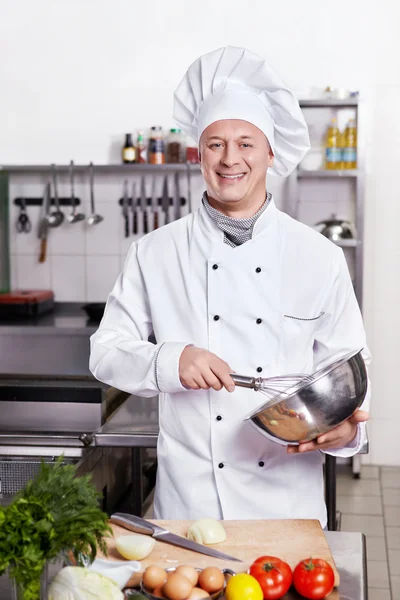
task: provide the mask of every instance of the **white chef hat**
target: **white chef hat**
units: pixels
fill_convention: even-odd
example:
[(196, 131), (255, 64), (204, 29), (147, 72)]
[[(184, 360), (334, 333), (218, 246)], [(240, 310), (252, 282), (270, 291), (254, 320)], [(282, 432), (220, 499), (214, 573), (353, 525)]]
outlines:
[(247, 121), (258, 127), (266, 135), (275, 157), (274, 164), (269, 170), (272, 174), (286, 176), (295, 168), (310, 148), (308, 129), (298, 102), (294, 95), (278, 77), (264, 59), (243, 48), (228, 46), (202, 56), (190, 66), (174, 94), (174, 118), (184, 132), (198, 142), (202, 133), (212, 122), (227, 119), (238, 119)]

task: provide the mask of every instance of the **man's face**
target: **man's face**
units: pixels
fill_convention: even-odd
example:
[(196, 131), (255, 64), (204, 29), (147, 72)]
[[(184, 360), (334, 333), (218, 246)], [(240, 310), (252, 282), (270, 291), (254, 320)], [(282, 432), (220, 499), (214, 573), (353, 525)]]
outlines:
[(245, 120), (220, 120), (208, 126), (204, 131), (200, 139), (200, 155), (202, 172), (206, 182), (208, 195), (221, 209), (236, 210), (258, 205), (265, 199), (266, 179), (266, 174), (268, 167), (272, 166), (274, 158), (267, 139), (263, 132), (255, 126)]

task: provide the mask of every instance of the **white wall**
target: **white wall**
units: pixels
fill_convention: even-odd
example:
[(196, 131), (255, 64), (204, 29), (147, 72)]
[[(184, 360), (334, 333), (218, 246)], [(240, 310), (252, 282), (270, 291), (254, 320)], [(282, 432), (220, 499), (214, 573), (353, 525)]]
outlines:
[[(397, 374), (400, 364), (396, 341), (400, 333), (398, 268), (400, 255), (398, 183), (400, 116), (400, 43), (397, 33), (396, 3), (392, 0), (371, 1), (338, 0), (331, 6), (316, 0), (270, 2), (265, 0), (244, 2), (240, 0), (191, 2), (180, 0), (141, 2), (122, 0), (58, 0), (0, 0), (0, 163), (67, 163), (72, 157), (78, 163), (93, 161), (99, 163), (118, 162), (121, 140), (125, 132), (159, 123), (167, 127), (171, 125), (172, 93), (189, 63), (201, 54), (226, 44), (243, 45), (266, 57), (292, 88), (299, 92), (314, 86), (342, 86), (362, 90), (366, 117), (364, 134), (367, 157), (365, 277), (365, 321), (374, 360), (371, 370), (374, 389), (374, 400), (370, 429), (371, 453), (368, 459), (375, 463), (400, 464), (400, 438), (397, 434)], [(52, 236), (60, 251), (53, 271), (69, 279), (81, 255), (69, 259), (68, 242), (75, 250), (79, 247), (63, 231), (63, 239)], [(122, 182), (114, 182), (110, 206), (104, 182), (97, 182), (98, 192), (115, 230), (121, 224), (120, 215), (114, 211), (115, 199)], [(121, 239), (113, 251), (118, 259), (109, 261), (102, 289), (107, 288), (112, 273), (118, 270), (125, 247)], [(83, 250), (87, 256), (87, 239), (88, 233), (83, 233)], [(28, 244), (27, 256), (33, 256), (33, 246)], [(27, 185), (26, 180), (18, 179), (14, 185)], [(90, 261), (86, 259), (85, 278)], [(95, 264), (102, 266), (101, 257)]]

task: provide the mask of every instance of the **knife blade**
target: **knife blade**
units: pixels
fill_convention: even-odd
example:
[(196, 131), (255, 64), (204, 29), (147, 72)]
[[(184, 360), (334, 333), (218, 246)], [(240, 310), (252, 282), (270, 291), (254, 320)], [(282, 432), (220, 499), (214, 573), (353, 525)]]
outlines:
[(174, 176), (175, 182), (175, 187), (174, 208), (174, 219), (178, 221), (181, 217), (181, 202), (180, 191), (179, 172), (177, 171)]
[(136, 195), (136, 185), (135, 181), (132, 185), (132, 200), (131, 204), (132, 220), (132, 232), (135, 236), (138, 232), (138, 217), (136, 204), (137, 200)]
[(150, 535), (157, 540), (190, 550), (195, 552), (204, 554), (219, 559), (239, 562), (243, 562), (242, 560), (231, 556), (209, 547), (187, 539), (181, 536), (174, 534), (163, 528), (137, 516), (124, 513), (116, 513), (110, 516), (110, 522), (120, 526), (133, 532)]
[(143, 211), (143, 233), (146, 234), (148, 233), (148, 224), (147, 203), (147, 198), (146, 193), (145, 180), (144, 175), (141, 179), (141, 194), (140, 198), (142, 213)]
[(151, 204), (153, 215), (153, 230), (156, 230), (158, 227), (158, 206), (156, 190), (156, 178), (154, 175), (152, 180), (151, 199)]
[(124, 226), (125, 238), (129, 237), (129, 215), (128, 208), (129, 200), (128, 185), (128, 181), (126, 180), (124, 181), (123, 198), (123, 208)]
[(38, 230), (38, 237), (40, 241), (40, 247), (39, 262), (43, 264), (46, 260), (47, 248), (47, 241), (48, 231), (49, 227), (48, 216), (50, 209), (51, 194), (50, 191), (50, 183), (47, 183), (44, 189), (39, 223)]
[(168, 181), (168, 177), (169, 176), (165, 175), (163, 184), (162, 199), (162, 209), (165, 215), (164, 225), (169, 223), (169, 200)]

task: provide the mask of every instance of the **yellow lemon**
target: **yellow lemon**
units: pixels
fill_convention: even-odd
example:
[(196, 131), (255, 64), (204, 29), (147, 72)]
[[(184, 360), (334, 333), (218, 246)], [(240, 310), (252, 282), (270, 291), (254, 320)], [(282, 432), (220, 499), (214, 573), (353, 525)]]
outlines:
[(246, 574), (239, 574), (234, 576), (228, 581), (225, 592), (226, 600), (263, 600), (263, 593), (260, 585), (256, 579), (250, 575)]

